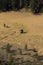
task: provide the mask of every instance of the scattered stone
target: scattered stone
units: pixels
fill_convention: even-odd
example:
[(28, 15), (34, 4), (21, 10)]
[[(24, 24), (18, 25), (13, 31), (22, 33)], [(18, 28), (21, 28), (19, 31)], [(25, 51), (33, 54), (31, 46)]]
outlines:
[(9, 28), (11, 27), (9, 26), (5, 24), (4, 23), (4, 27)]
[(21, 34), (26, 33), (22, 28), (20, 31)]

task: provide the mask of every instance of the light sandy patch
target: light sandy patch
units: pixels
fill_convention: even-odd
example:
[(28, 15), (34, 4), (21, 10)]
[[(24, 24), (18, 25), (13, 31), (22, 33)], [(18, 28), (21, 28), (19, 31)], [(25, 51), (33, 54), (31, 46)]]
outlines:
[[(25, 47), (23, 46), (27, 43), (29, 47), (34, 47), (38, 49), (40, 53), (41, 51), (43, 54), (43, 14), (39, 15), (33, 15), (32, 13), (26, 12), (15, 12), (11, 11), (13, 12), (0, 13), (0, 43), (4, 42), (5, 43), (9, 43), (13, 44), (16, 43), (20, 45), (21, 47)], [(25, 33), (26, 32), (28, 33), (22, 34), (20, 33), (20, 29), (24, 29)], [(10, 28), (8, 28), (4, 27), (4, 24), (8, 25)]]

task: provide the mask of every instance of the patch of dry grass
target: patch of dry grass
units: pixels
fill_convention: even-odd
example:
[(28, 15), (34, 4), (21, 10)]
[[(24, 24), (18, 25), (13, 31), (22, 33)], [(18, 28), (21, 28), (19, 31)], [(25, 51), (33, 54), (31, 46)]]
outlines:
[[(43, 55), (43, 14), (39, 15), (33, 15), (32, 13), (26, 12), (15, 12), (11, 11), (13, 12), (0, 13), (0, 43), (4, 42), (5, 43), (9, 43), (13, 44), (16, 43), (20, 45), (20, 47), (24, 47), (24, 46), (27, 42), (28, 46), (29, 47), (34, 47), (38, 49), (39, 53), (42, 53)], [(20, 29), (25, 29), (23, 30), (27, 32), (28, 33), (22, 34), (20, 33)], [(11, 27), (9, 28), (4, 27), (4, 23), (9, 26)]]

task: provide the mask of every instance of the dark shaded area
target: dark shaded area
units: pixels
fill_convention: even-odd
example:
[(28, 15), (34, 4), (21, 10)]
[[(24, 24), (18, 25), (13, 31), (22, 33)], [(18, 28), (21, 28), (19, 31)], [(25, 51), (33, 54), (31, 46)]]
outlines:
[(15, 0), (15, 9), (18, 10), (20, 9), (20, 0)]
[(31, 9), (32, 12), (36, 14), (37, 14), (42, 11), (40, 10), (43, 9), (43, 0), (0, 0), (0, 11), (4, 11), (2, 12), (9, 11), (13, 11), (11, 10), (16, 11), (18, 11), (23, 8), (25, 8), (27, 11), (27, 9)]
[(38, 4), (37, 6), (36, 4), (35, 11), (34, 13), (38, 13), (41, 12), (41, 8), (43, 7), (43, 4)]
[(11, 3), (7, 3), (6, 6), (6, 11), (8, 11), (12, 10), (12, 6)]
[(0, 11), (4, 11), (2, 12), (8, 11), (15, 10), (13, 11), (18, 11), (23, 8), (28, 9), (30, 8), (33, 13), (37, 13), (41, 12), (41, 10), (43, 7), (43, 0), (0, 0)]
[(40, 13), (42, 8), (43, 8), (43, 0), (31, 0), (31, 11), (36, 14)]

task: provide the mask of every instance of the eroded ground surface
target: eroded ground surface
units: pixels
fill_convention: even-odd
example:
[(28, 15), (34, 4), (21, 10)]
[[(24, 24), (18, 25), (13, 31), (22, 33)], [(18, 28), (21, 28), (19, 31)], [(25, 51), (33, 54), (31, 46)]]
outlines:
[[(23, 47), (24, 47), (25, 44), (28, 44), (28, 48), (31, 47), (32, 48), (36, 48), (40, 54), (43, 54), (43, 14), (39, 15), (33, 15), (32, 13), (26, 12), (8, 12), (4, 13), (0, 13), (0, 46), (7, 43), (16, 44), (18, 44), (18, 46)], [(26, 33), (21, 34), (20, 31), (22, 28)], [(5, 23), (7, 27), (8, 25), (8, 27), (9, 28), (5, 27), (4, 26)]]

